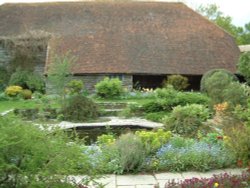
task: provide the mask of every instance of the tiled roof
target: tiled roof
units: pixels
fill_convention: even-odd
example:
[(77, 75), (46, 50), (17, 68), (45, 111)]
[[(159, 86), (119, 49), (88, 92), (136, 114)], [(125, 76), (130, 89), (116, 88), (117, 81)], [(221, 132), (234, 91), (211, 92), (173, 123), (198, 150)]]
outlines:
[(152, 74), (181, 74), (200, 75), (211, 69), (218, 68), (224, 68), (233, 72), (236, 72), (236, 65), (240, 52), (232, 36), (181, 3), (153, 2), (125, 2), (121, 3), (109, 2), (79, 2), (77, 3), (53, 3), (31, 4), (7, 4), (0, 7), (0, 36), (13, 35), (21, 34), (29, 30), (42, 30), (53, 34), (49, 43), (50, 51), (57, 53), (65, 53), (69, 51), (77, 57), (77, 66), (74, 71), (76, 73), (117, 73)]

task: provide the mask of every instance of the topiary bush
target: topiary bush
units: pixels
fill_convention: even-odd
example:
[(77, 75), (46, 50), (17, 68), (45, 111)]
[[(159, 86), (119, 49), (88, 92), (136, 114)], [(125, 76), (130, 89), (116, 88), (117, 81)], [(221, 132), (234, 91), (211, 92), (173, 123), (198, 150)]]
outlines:
[(22, 92), (23, 88), (19, 86), (17, 86), (13, 85), (15, 86), (10, 86), (5, 89), (5, 94), (10, 97), (16, 97)]
[(121, 81), (117, 78), (109, 79), (111, 78), (106, 77), (106, 78), (95, 85), (96, 93), (99, 96), (103, 98), (110, 98), (117, 97), (121, 96), (124, 92), (124, 90), (122, 86), (122, 81)]
[(196, 136), (198, 131), (198, 130), (203, 129), (201, 130), (205, 130), (209, 127), (205, 127), (202, 123), (206, 121), (210, 116), (210, 112), (209, 111), (205, 106), (197, 104), (189, 104), (191, 105), (182, 106), (178, 106), (174, 107), (173, 111), (167, 116), (163, 118), (163, 122), (164, 122), (166, 128), (174, 133), (179, 134), (185, 136)]
[(62, 108), (61, 112), (63, 115), (65, 120), (73, 121), (77, 122), (82, 121), (86, 121), (96, 119), (99, 115), (98, 106), (90, 99), (84, 96), (76, 95), (78, 96), (73, 96), (67, 99), (65, 104)]
[(169, 76), (168, 76), (166, 80), (164, 80), (163, 86), (165, 87), (169, 85), (172, 85), (174, 89), (179, 90), (179, 91), (182, 90), (186, 89), (189, 85), (188, 80), (188, 78), (181, 75), (171, 75)]
[[(202, 77), (200, 85), (200, 90), (203, 92), (207, 92), (208, 90), (208, 88), (206, 88), (210, 85), (207, 82), (207, 80), (211, 78), (215, 73), (221, 73), (217, 75), (222, 75), (221, 80), (217, 81), (219, 82), (220, 81), (224, 83), (224, 84), (228, 84), (232, 81), (238, 81), (238, 78), (233, 74), (231, 72), (224, 69), (213, 69), (205, 73)], [(226, 87), (226, 85), (220, 84), (224, 87)]]

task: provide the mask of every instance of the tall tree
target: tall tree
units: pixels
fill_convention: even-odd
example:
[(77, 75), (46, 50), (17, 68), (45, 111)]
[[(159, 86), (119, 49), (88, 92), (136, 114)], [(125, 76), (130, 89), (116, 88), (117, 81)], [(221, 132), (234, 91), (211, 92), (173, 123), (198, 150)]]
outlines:
[(202, 5), (197, 9), (197, 13), (198, 12), (222, 28), (233, 36), (236, 40), (238, 44), (245, 44), (250, 43), (250, 23), (245, 25), (245, 28), (235, 26), (232, 22), (232, 17), (224, 15), (223, 12), (220, 11), (218, 6), (215, 4), (210, 4), (206, 6)]

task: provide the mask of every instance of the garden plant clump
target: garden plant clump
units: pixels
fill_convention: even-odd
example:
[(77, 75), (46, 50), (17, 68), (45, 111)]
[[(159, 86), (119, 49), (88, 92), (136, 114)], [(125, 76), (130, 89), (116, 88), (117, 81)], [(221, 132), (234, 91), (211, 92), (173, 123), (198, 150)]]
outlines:
[(165, 185), (165, 188), (177, 188), (181, 187), (186, 188), (218, 188), (216, 187), (221, 188), (246, 188), (250, 186), (250, 172), (244, 172), (240, 175), (233, 175), (225, 173), (224, 174), (216, 175), (210, 178), (204, 178), (198, 179), (200, 178), (184, 179), (186, 180), (180, 182), (176, 182), (175, 180), (168, 181)]

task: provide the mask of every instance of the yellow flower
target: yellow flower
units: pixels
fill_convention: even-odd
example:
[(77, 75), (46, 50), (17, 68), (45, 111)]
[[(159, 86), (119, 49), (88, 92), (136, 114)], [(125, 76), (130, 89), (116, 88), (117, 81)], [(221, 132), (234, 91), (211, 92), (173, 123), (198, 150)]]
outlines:
[(219, 186), (219, 183), (215, 182), (217, 183), (214, 183), (214, 186), (215, 188)]

